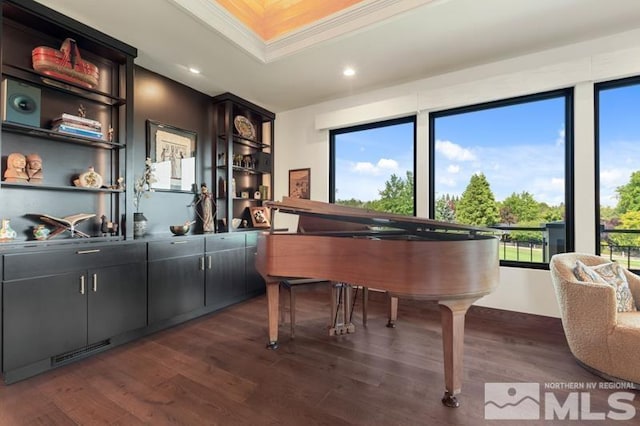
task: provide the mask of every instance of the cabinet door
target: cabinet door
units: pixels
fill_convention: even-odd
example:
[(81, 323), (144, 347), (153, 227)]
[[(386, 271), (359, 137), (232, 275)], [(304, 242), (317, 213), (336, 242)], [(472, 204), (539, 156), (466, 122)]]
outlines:
[(4, 343), (3, 372), (22, 366), (85, 346), (87, 335), (87, 318), (86, 275), (76, 272), (52, 276), (4, 282), (3, 287), (3, 337)]
[(195, 310), (204, 306), (204, 284), (203, 255), (161, 260), (148, 263), (148, 311), (149, 324)]
[(216, 307), (224, 307), (241, 299), (246, 294), (245, 271), (245, 248), (240, 249), (226, 250), (207, 253), (207, 262), (210, 262), (207, 268), (206, 287), (206, 302), (207, 306)]
[(127, 331), (146, 326), (147, 315), (146, 274), (146, 263), (137, 263), (88, 270), (88, 343), (92, 344)]
[(257, 247), (253, 246), (254, 247), (246, 247), (246, 264), (245, 268), (246, 272), (246, 285), (248, 295), (253, 295), (265, 292), (265, 282), (262, 276), (258, 272), (255, 266), (255, 259), (257, 255)]

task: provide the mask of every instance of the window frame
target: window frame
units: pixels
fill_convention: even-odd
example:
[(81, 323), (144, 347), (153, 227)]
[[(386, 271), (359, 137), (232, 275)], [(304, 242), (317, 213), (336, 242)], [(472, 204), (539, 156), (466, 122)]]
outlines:
[[(429, 116), (429, 139), (428, 143), (429, 155), (429, 201), (428, 210), (430, 218), (435, 218), (436, 201), (435, 194), (435, 134), (436, 130), (435, 123), (438, 118), (464, 113), (475, 112), (495, 108), (522, 104), (549, 99), (564, 97), (565, 101), (564, 113), (565, 117), (565, 156), (564, 160), (565, 168), (565, 195), (564, 199), (565, 207), (565, 224), (566, 228), (565, 241), (565, 252), (573, 252), (575, 246), (574, 191), (574, 93), (573, 87), (549, 91), (481, 103), (431, 112)], [(500, 260), (500, 266), (534, 269), (549, 269), (549, 264), (544, 262), (528, 262), (508, 260)]]
[(336, 136), (343, 134), (403, 124), (411, 123), (413, 126), (413, 183), (414, 190), (413, 197), (413, 216), (416, 216), (417, 209), (416, 190), (417, 162), (416, 158), (417, 148), (417, 115), (411, 115), (409, 116), (374, 122), (336, 129), (329, 130), (329, 203), (335, 203), (335, 198), (336, 180), (335, 171), (336, 161), (335, 157), (336, 153)]
[[(600, 115), (600, 96), (602, 91), (621, 88), (629, 86), (640, 86), (640, 75), (594, 83), (593, 91), (594, 107), (594, 168), (595, 174), (594, 178), (595, 186), (594, 190), (595, 198), (595, 204), (594, 208), (595, 212), (595, 254), (601, 256), (601, 236), (602, 228), (600, 224), (601, 219), (600, 208)], [(638, 272), (638, 269), (631, 269), (635, 272)]]

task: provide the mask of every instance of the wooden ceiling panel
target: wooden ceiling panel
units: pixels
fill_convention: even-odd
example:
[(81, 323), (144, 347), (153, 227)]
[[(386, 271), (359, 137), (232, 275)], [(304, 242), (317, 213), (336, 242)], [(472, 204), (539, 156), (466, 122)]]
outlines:
[(263, 40), (267, 41), (305, 26), (336, 13), (365, 0), (332, 0), (328, 1), (308, 0), (214, 0), (230, 12), (245, 25), (259, 35)]

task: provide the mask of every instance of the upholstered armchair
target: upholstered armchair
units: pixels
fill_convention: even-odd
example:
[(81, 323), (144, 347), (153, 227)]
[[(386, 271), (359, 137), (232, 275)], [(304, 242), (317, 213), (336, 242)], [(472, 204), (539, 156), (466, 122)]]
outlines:
[[(560, 309), (563, 326), (570, 349), (579, 362), (593, 372), (607, 379), (619, 379), (640, 384), (640, 312), (617, 312), (616, 289), (612, 286), (607, 284), (578, 280), (573, 272), (578, 260), (588, 267), (610, 263), (608, 259), (588, 254), (566, 253), (553, 256), (550, 262), (550, 270)], [(640, 300), (640, 277), (624, 269), (623, 272), (636, 305)]]

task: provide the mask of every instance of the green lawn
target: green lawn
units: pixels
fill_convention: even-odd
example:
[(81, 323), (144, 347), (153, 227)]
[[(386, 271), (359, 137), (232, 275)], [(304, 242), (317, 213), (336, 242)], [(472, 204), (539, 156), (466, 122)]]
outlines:
[(522, 246), (517, 248), (513, 245), (506, 245), (500, 244), (500, 250), (499, 257), (501, 260), (505, 260), (527, 262), (543, 262), (543, 253), (542, 248), (535, 248), (524, 247)]

